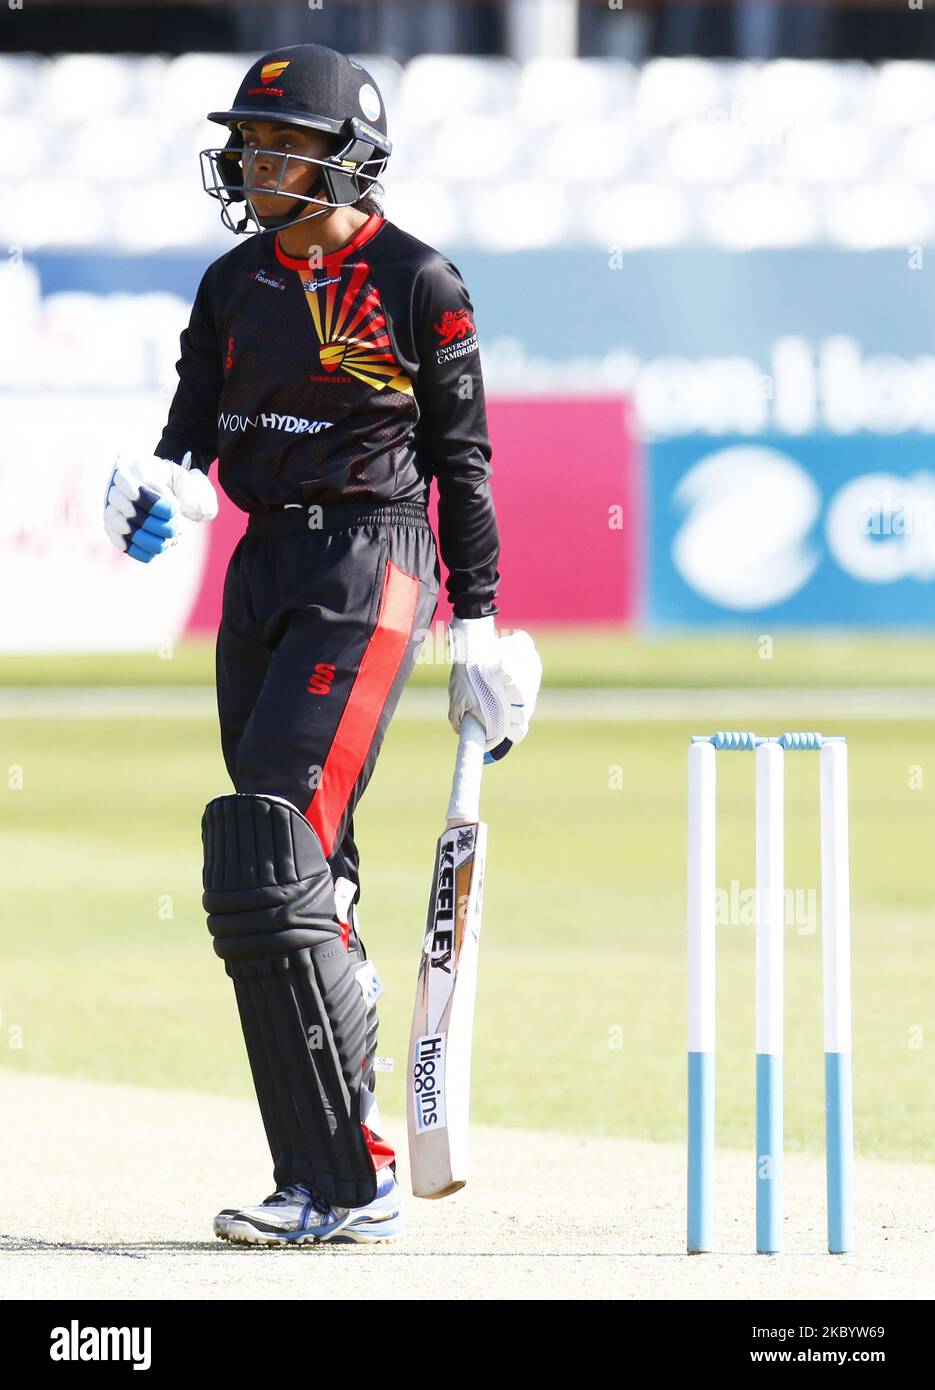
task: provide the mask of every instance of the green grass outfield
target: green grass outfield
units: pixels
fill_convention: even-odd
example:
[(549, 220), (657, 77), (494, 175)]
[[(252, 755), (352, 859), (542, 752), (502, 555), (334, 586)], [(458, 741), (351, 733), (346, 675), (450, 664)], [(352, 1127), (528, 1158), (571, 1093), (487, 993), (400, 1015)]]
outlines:
[[(475, 1043), (474, 1118), (480, 1122), (667, 1139), (684, 1135), (685, 1039), (684, 842), (687, 723), (543, 720), (520, 749), (486, 775), (484, 802), (490, 845)], [(0, 1064), (21, 1069), (252, 1096), (230, 981), (213, 953), (200, 904), (200, 813), (207, 799), (229, 790), (212, 718), (81, 719), (0, 719), (5, 788), (1, 804), (3, 889)], [(935, 827), (935, 707), (932, 720), (842, 721), (851, 746), (857, 1140), (862, 1154), (935, 1161), (933, 898)], [(379, 1050), (396, 1064), (378, 1083), (386, 1107), (401, 1113), (409, 1020), (433, 849), (445, 803), (454, 741), (447, 724), (411, 718), (392, 724), (376, 773), (356, 816), (365, 886), (360, 908), (364, 939), (386, 985)], [(771, 684), (886, 685), (935, 683), (934, 645), (916, 638), (882, 642), (778, 641), (772, 663), (758, 660), (754, 640), (679, 643), (551, 635), (541, 643), (555, 683), (719, 686)], [(787, 1141), (790, 1148), (823, 1148), (820, 940), (807, 895), (819, 885), (816, 759), (788, 759), (788, 883), (803, 893), (801, 920), (787, 930)], [(753, 929), (735, 920), (719, 932), (719, 1142), (753, 1146)], [(210, 679), (210, 656), (202, 647), (158, 663), (152, 658), (4, 661), (5, 684), (150, 683), (172, 676), (190, 684)], [(719, 883), (752, 884), (753, 762), (740, 757), (722, 761)], [(441, 666), (425, 666), (419, 680), (444, 678)]]
[[(543, 659), (545, 684), (557, 687), (703, 687), (778, 688), (903, 686), (935, 688), (935, 638), (913, 632), (885, 636), (773, 633), (770, 647), (760, 636), (669, 636), (650, 639), (611, 629), (560, 630), (531, 626)], [(187, 641), (170, 652), (56, 657), (38, 656), (0, 656), (0, 686), (205, 685), (214, 682), (214, 650), (212, 641)], [(444, 625), (437, 622), (412, 675), (413, 686), (441, 685), (448, 679), (444, 663)]]

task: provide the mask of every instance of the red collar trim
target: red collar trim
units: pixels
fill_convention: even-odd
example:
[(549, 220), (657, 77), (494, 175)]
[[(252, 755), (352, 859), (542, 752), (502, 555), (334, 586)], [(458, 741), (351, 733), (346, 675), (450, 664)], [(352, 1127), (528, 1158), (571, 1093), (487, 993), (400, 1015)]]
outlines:
[[(323, 256), (323, 268), (329, 271), (341, 264), (347, 256), (371, 239), (379, 229), (384, 220), (380, 213), (372, 213), (347, 243), (334, 251)], [(308, 258), (300, 259), (287, 255), (280, 244), (278, 231), (274, 240), (275, 254), (280, 263), (287, 268), (308, 273), (309, 269)]]

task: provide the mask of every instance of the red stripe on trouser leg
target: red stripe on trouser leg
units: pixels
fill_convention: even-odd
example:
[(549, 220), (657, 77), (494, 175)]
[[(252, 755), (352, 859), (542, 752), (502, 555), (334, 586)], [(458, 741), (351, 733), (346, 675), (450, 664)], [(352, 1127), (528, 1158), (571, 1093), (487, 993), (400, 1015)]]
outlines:
[[(377, 622), (363, 655), (344, 710), (323, 767), (319, 784), (305, 814), (318, 837), (327, 858), (333, 851), (337, 830), (368, 754), (412, 632), (419, 591), (419, 580), (388, 560)], [(395, 1150), (363, 1122), (362, 1129), (375, 1171), (395, 1163)]]
[(366, 1124), (362, 1124), (363, 1133), (376, 1171), (395, 1162), (395, 1151), (388, 1143), (379, 1136), (373, 1134)]
[(319, 784), (305, 814), (319, 838), (326, 858), (332, 854), (337, 830), (370, 748), (392, 685), (403, 658), (411, 634), (419, 591), (419, 581), (388, 560), (377, 624), (364, 652), (346, 705), (323, 767)]

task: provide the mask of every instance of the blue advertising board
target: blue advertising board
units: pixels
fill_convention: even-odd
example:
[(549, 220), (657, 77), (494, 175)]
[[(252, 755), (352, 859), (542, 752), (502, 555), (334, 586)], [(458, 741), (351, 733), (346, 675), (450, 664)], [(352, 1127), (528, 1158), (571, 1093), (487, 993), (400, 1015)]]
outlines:
[(659, 443), (648, 450), (647, 489), (649, 544), (646, 617), (653, 628), (720, 626), (766, 629), (773, 626), (935, 627), (935, 436), (915, 434), (883, 440), (865, 435), (849, 438), (831, 435), (734, 437), (695, 436)]

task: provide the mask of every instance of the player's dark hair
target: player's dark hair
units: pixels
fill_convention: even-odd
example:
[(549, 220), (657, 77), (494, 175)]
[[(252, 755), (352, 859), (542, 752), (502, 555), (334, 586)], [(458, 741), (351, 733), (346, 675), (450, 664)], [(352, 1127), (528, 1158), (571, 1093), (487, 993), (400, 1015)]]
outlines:
[(383, 199), (384, 191), (380, 182), (375, 182), (368, 189), (352, 206), (368, 215), (375, 213), (383, 214)]

